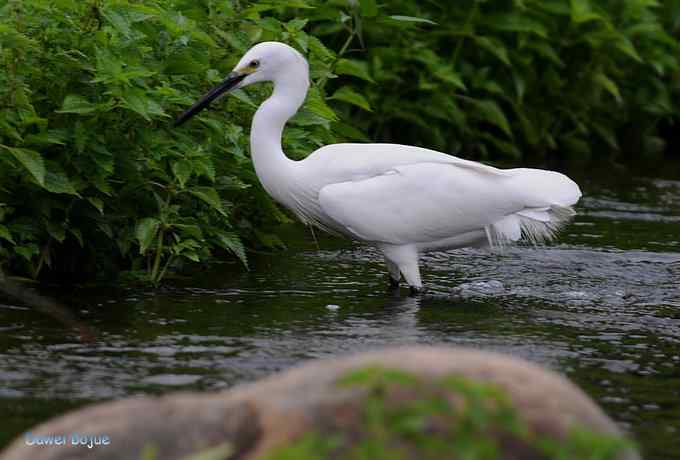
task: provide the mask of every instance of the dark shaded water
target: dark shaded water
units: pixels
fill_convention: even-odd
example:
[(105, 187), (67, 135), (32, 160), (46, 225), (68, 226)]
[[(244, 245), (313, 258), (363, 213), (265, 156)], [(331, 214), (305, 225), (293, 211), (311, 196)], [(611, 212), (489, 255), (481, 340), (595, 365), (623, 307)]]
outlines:
[(87, 402), (181, 389), (219, 389), (255, 379), (310, 359), (388, 345), (414, 343), (451, 344), (499, 351), (523, 357), (567, 375), (602, 405), (609, 414), (636, 437), (647, 458), (680, 458), (680, 181), (640, 180), (610, 188), (595, 188), (584, 183), (588, 196), (581, 203), (577, 220), (554, 246), (539, 249), (515, 248), (500, 254), (465, 249), (428, 256), (423, 260), (423, 275), (430, 292), (421, 298), (388, 295), (381, 257), (373, 250), (336, 240), (321, 240), (319, 251), (307, 231), (295, 228), (284, 240), (292, 243), (288, 253), (254, 257), (251, 272), (243, 272), (237, 265), (225, 264), (159, 291), (85, 289), (56, 295), (76, 305), (81, 316), (100, 331), (96, 345), (80, 344), (51, 319), (18, 305), (0, 302), (0, 446), (35, 423)]

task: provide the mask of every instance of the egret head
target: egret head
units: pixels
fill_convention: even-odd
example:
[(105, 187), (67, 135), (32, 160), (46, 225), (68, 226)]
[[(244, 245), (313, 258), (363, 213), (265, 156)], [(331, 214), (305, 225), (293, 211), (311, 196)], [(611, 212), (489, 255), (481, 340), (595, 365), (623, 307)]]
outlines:
[(179, 126), (205, 108), (213, 101), (231, 90), (244, 87), (257, 82), (270, 81), (276, 82), (291, 79), (298, 79), (308, 86), (308, 64), (304, 57), (292, 47), (280, 42), (262, 42), (252, 47), (241, 59), (230, 74), (219, 84), (208, 92), (191, 107), (176, 119), (175, 126)]

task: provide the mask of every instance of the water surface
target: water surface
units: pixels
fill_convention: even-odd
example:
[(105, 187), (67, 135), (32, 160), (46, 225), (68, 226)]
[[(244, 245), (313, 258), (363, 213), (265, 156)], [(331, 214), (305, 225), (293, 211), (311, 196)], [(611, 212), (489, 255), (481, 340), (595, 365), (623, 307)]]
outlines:
[(398, 344), (450, 344), (497, 351), (522, 357), (568, 376), (598, 402), (625, 429), (634, 434), (648, 459), (680, 458), (680, 182), (642, 179), (608, 187), (583, 183), (586, 194), (578, 209), (579, 216), (554, 245), (537, 249), (517, 247), (498, 254), (468, 249), (430, 255), (422, 260), (423, 276), (430, 292), (417, 298), (387, 293), (382, 257), (372, 249), (324, 237), (317, 244), (306, 229), (292, 228), (284, 239), (291, 244), (287, 253), (253, 256), (251, 271), (246, 272), (234, 263), (217, 264), (189, 279), (174, 281), (158, 291), (110, 287), (49, 291), (75, 307), (80, 317), (100, 332), (96, 344), (82, 344), (52, 319), (15, 303), (0, 300), (0, 412), (3, 416), (0, 447), (29, 426), (84, 403), (139, 394), (156, 394), (176, 390), (215, 390), (256, 379), (310, 359)]

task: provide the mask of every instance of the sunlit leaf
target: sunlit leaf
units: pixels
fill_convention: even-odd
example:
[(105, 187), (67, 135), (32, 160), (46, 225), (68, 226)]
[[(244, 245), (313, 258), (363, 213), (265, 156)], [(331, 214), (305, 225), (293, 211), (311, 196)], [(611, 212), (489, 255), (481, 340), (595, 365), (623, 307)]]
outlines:
[(571, 18), (573, 22), (578, 24), (590, 21), (602, 19), (602, 16), (592, 11), (590, 0), (570, 0), (571, 8)]
[(639, 62), (642, 62), (642, 58), (641, 58), (632, 42), (625, 36), (621, 36), (615, 43), (615, 47), (630, 57)]
[(343, 58), (338, 60), (334, 69), (335, 73), (339, 75), (351, 75), (362, 79), (371, 82), (375, 81), (370, 76), (366, 62), (352, 59), (345, 59)]
[(46, 169), (45, 178), (43, 186), (45, 189), (52, 193), (80, 196), (69, 177), (62, 167), (60, 163), (50, 160), (45, 163)]
[(387, 17), (391, 19), (399, 22), (416, 23), (424, 23), (434, 25), (438, 24), (431, 20), (423, 18), (410, 16), (400, 15), (392, 15)]
[(97, 106), (91, 103), (83, 97), (78, 95), (67, 95), (64, 100), (61, 109), (56, 111), (58, 113), (67, 113), (86, 114), (91, 113), (97, 110)]
[(217, 230), (216, 233), (216, 242), (225, 249), (230, 251), (236, 255), (246, 268), (248, 268), (248, 261), (244, 246), (238, 235), (234, 233)]
[(157, 218), (149, 217), (138, 221), (135, 231), (135, 236), (140, 247), (140, 254), (144, 254), (153, 242), (161, 222)]
[(157, 102), (147, 95), (142, 91), (138, 89), (130, 89), (122, 95), (123, 106), (137, 113), (147, 120), (150, 121), (152, 117), (163, 116), (168, 116)]
[(193, 172), (193, 163), (188, 160), (181, 160), (173, 163), (172, 168), (174, 174), (180, 184), (180, 187), (183, 188)]
[(377, 4), (375, 0), (358, 0), (360, 3), (360, 7), (361, 15), (368, 18), (375, 17), (378, 13), (378, 8)]
[(219, 196), (217, 192), (214, 188), (210, 187), (195, 187), (189, 190), (191, 194), (202, 200), (225, 217), (228, 216), (223, 206)]
[(308, 109), (313, 113), (327, 120), (334, 121), (338, 119), (335, 113), (325, 102), (321, 96), (317, 88), (311, 88), (307, 96), (306, 102), (304, 107)]
[(33, 150), (3, 146), (5, 150), (12, 154), (15, 159), (24, 167), (41, 186), (44, 186), (46, 171), (44, 161), (40, 153)]
[(329, 99), (342, 101), (359, 107), (370, 112), (371, 108), (369, 103), (364, 96), (358, 93), (354, 90), (347, 86), (343, 86), (336, 91)]

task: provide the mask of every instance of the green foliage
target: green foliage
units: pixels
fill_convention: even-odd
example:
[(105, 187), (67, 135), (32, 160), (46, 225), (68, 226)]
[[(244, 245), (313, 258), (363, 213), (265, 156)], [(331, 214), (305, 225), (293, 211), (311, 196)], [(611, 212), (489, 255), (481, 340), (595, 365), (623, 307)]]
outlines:
[(405, 371), (375, 367), (369, 367), (352, 371), (338, 381), (339, 388), (360, 387), (366, 391), (366, 397), (362, 399), (359, 425), (308, 433), (297, 440), (273, 450), (263, 457), (267, 460), (282, 460), (287, 459), (306, 460), (332, 458), (347, 460), (369, 459), (439, 459), (446, 458), (488, 460), (503, 458), (503, 442), (508, 442), (516, 456), (523, 454), (549, 459), (613, 460), (632, 446), (627, 440), (574, 426), (567, 439), (559, 441), (533, 432), (517, 414), (507, 394), (494, 385), (473, 382), (452, 374), (429, 383)]
[[(248, 157), (247, 130), (256, 105), (266, 93), (265, 87), (235, 94), (181, 129), (170, 130), (171, 120), (229, 71), (250, 45), (266, 39), (292, 43), (310, 58), (316, 79), (328, 79), (335, 54), (303, 30), (307, 22), (285, 3), (238, 2), (166, 0), (143, 2), (128, 0), (53, 1), (49, 0), (0, 0), (0, 258), (12, 273), (38, 277), (46, 266), (56, 272), (73, 272), (76, 276), (124, 267), (156, 284), (171, 267), (206, 260), (217, 251), (231, 252), (246, 264), (244, 241), (267, 248), (278, 240), (266, 230), (285, 218), (272, 204), (260, 187)], [(292, 122), (284, 140), (289, 152), (297, 158), (336, 138), (330, 128), (338, 117), (325, 103), (323, 93), (315, 88), (306, 106)], [(361, 65), (344, 64), (347, 72), (362, 72)]]
[[(666, 141), (659, 136), (659, 124), (680, 125), (680, 1), (661, 2), (645, 0), (612, 0), (597, 2), (590, 0), (465, 0), (454, 3), (441, 1), (415, 2), (396, 0), (388, 2), (362, 2), (357, 14), (349, 15), (345, 25), (355, 37), (347, 57), (366, 64), (351, 90), (364, 96), (366, 102), (346, 98), (345, 117), (350, 116), (375, 139), (421, 145), (468, 157), (515, 162), (529, 158), (542, 160), (550, 155), (586, 158), (624, 150), (637, 154), (653, 154), (663, 150)], [(339, 30), (322, 24), (311, 30), (332, 44)]]
[(223, 460), (227, 459), (232, 458), (235, 449), (231, 443), (226, 442), (224, 443), (207, 449), (187, 457), (183, 460)]

